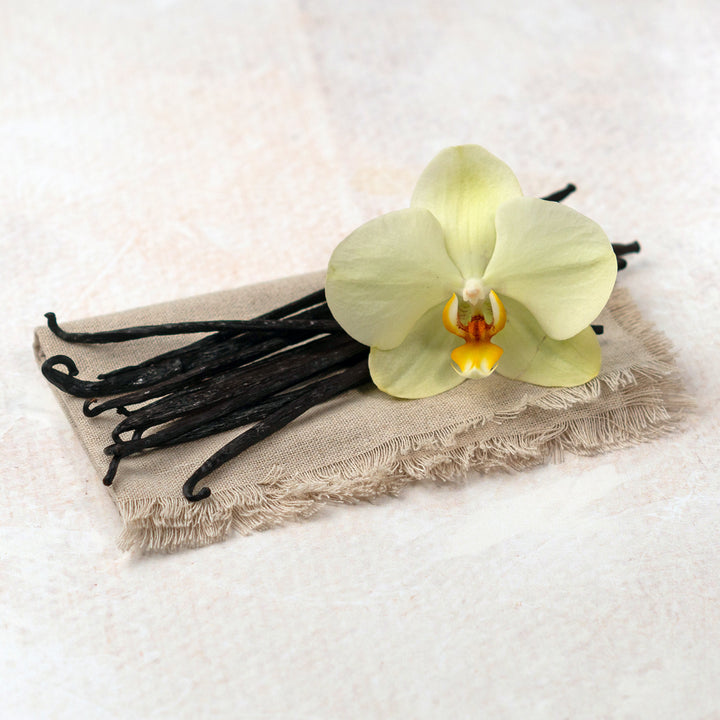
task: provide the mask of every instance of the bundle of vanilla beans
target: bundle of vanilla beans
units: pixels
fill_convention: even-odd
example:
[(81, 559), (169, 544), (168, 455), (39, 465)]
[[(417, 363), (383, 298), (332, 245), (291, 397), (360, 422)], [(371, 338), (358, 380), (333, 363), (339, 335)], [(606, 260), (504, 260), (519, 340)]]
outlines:
[[(330, 315), (323, 289), (250, 320), (185, 322), (127, 328), (93, 333), (67, 332), (60, 328), (53, 313), (46, 313), (49, 329), (67, 343), (116, 343), (156, 336), (208, 333), (203, 339), (132, 365), (101, 374), (93, 381), (78, 379), (79, 369), (68, 355), (56, 355), (43, 362), (42, 373), (58, 389), (86, 400), (82, 409), (89, 418), (111, 410), (124, 416), (111, 433), (111, 442), (105, 449), (110, 465), (102, 482), (111, 485), (123, 457), (183, 443), (241, 427), (246, 429), (206, 460), (183, 484), (183, 494), (190, 503), (205, 499), (212, 493), (207, 486), (196, 491), (197, 485), (218, 467), (281, 428), (311, 408), (370, 381), (367, 360), (369, 349), (350, 338)], [(640, 251), (637, 241), (626, 245), (613, 244), (620, 270), (626, 266), (625, 254)], [(576, 189), (573, 184), (543, 199), (559, 202)], [(593, 326), (596, 332), (602, 332), (602, 326)]]

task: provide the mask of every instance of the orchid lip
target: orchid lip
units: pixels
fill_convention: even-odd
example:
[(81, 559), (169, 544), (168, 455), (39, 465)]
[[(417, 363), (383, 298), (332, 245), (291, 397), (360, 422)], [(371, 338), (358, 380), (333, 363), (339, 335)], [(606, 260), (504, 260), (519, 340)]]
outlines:
[(489, 323), (481, 313), (474, 314), (466, 324), (459, 317), (459, 303), (457, 295), (453, 294), (443, 310), (443, 324), (448, 331), (465, 340), (465, 344), (452, 351), (451, 358), (455, 370), (464, 377), (471, 378), (487, 377), (494, 371), (503, 352), (501, 348), (491, 342), (491, 338), (504, 328), (506, 320), (505, 308), (495, 292), (491, 290), (489, 294), (492, 314), (492, 319)]
[(453, 362), (453, 368), (458, 374), (470, 379), (487, 377), (493, 373), (503, 353), (502, 349), (490, 342), (469, 342), (455, 349), (450, 355)]

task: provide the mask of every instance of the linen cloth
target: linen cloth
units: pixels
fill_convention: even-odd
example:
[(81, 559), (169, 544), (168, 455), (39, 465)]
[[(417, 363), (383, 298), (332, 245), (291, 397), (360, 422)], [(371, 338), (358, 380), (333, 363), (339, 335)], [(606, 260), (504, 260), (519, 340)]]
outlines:
[[(182, 484), (203, 461), (241, 431), (235, 430), (170, 448), (157, 449), (123, 459), (110, 491), (125, 524), (119, 543), (123, 549), (167, 550), (204, 545), (224, 539), (230, 532), (259, 530), (313, 514), (330, 501), (351, 503), (398, 492), (408, 483), (423, 480), (447, 481), (461, 479), (468, 468), (488, 472), (519, 470), (563, 455), (565, 451), (588, 455), (649, 439), (673, 428), (689, 406), (677, 379), (666, 339), (644, 322), (626, 290), (616, 289), (598, 321), (604, 325), (602, 370), (596, 379), (576, 388), (547, 388), (509, 380), (495, 374), (485, 380), (468, 382), (435, 397), (412, 401), (393, 398), (369, 385), (344, 394), (314, 409), (221, 467), (202, 482), (213, 490), (210, 498), (191, 504), (182, 495)], [(249, 318), (321, 288), (325, 273), (314, 273), (69, 323), (60, 323), (65, 329), (90, 332), (134, 325), (191, 320)], [(69, 354), (76, 362), (83, 378), (140, 361), (191, 341), (197, 336), (161, 337), (107, 345), (69, 344), (45, 328), (35, 330), (35, 351), (38, 363), (55, 354)], [(119, 417), (112, 412), (89, 419), (82, 414), (83, 400), (56, 391), (64, 410), (101, 478), (110, 459), (102, 452)]]

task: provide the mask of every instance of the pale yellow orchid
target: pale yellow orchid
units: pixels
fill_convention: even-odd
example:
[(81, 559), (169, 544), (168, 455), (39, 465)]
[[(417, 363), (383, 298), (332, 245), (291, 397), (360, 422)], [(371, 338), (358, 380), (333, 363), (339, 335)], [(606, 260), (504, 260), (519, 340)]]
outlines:
[(350, 336), (371, 347), (369, 365), (373, 381), (383, 391), (401, 398), (422, 398), (444, 392), (469, 378), (486, 376), (494, 371), (509, 378), (547, 386), (577, 386), (598, 375), (601, 361), (600, 345), (590, 325), (610, 297), (618, 268), (611, 244), (597, 223), (561, 204), (523, 196), (517, 178), (506, 164), (479, 146), (450, 147), (436, 156), (422, 174), (413, 194), (410, 208), (383, 215), (361, 226), (338, 245), (330, 260), (326, 283), (327, 300), (333, 315)]

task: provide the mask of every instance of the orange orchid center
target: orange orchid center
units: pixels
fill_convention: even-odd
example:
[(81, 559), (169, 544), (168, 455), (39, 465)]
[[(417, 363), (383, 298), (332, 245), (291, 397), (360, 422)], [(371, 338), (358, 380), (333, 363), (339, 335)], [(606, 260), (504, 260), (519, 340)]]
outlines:
[(459, 301), (454, 293), (443, 310), (443, 324), (447, 330), (465, 340), (465, 344), (452, 351), (451, 356), (456, 371), (465, 377), (471, 378), (488, 377), (494, 370), (503, 352), (501, 348), (491, 342), (491, 338), (504, 328), (506, 321), (506, 311), (497, 294), (491, 290), (488, 295), (492, 320), (488, 319), (483, 313), (478, 311), (476, 302), (472, 302), (472, 315), (465, 323), (459, 316)]

